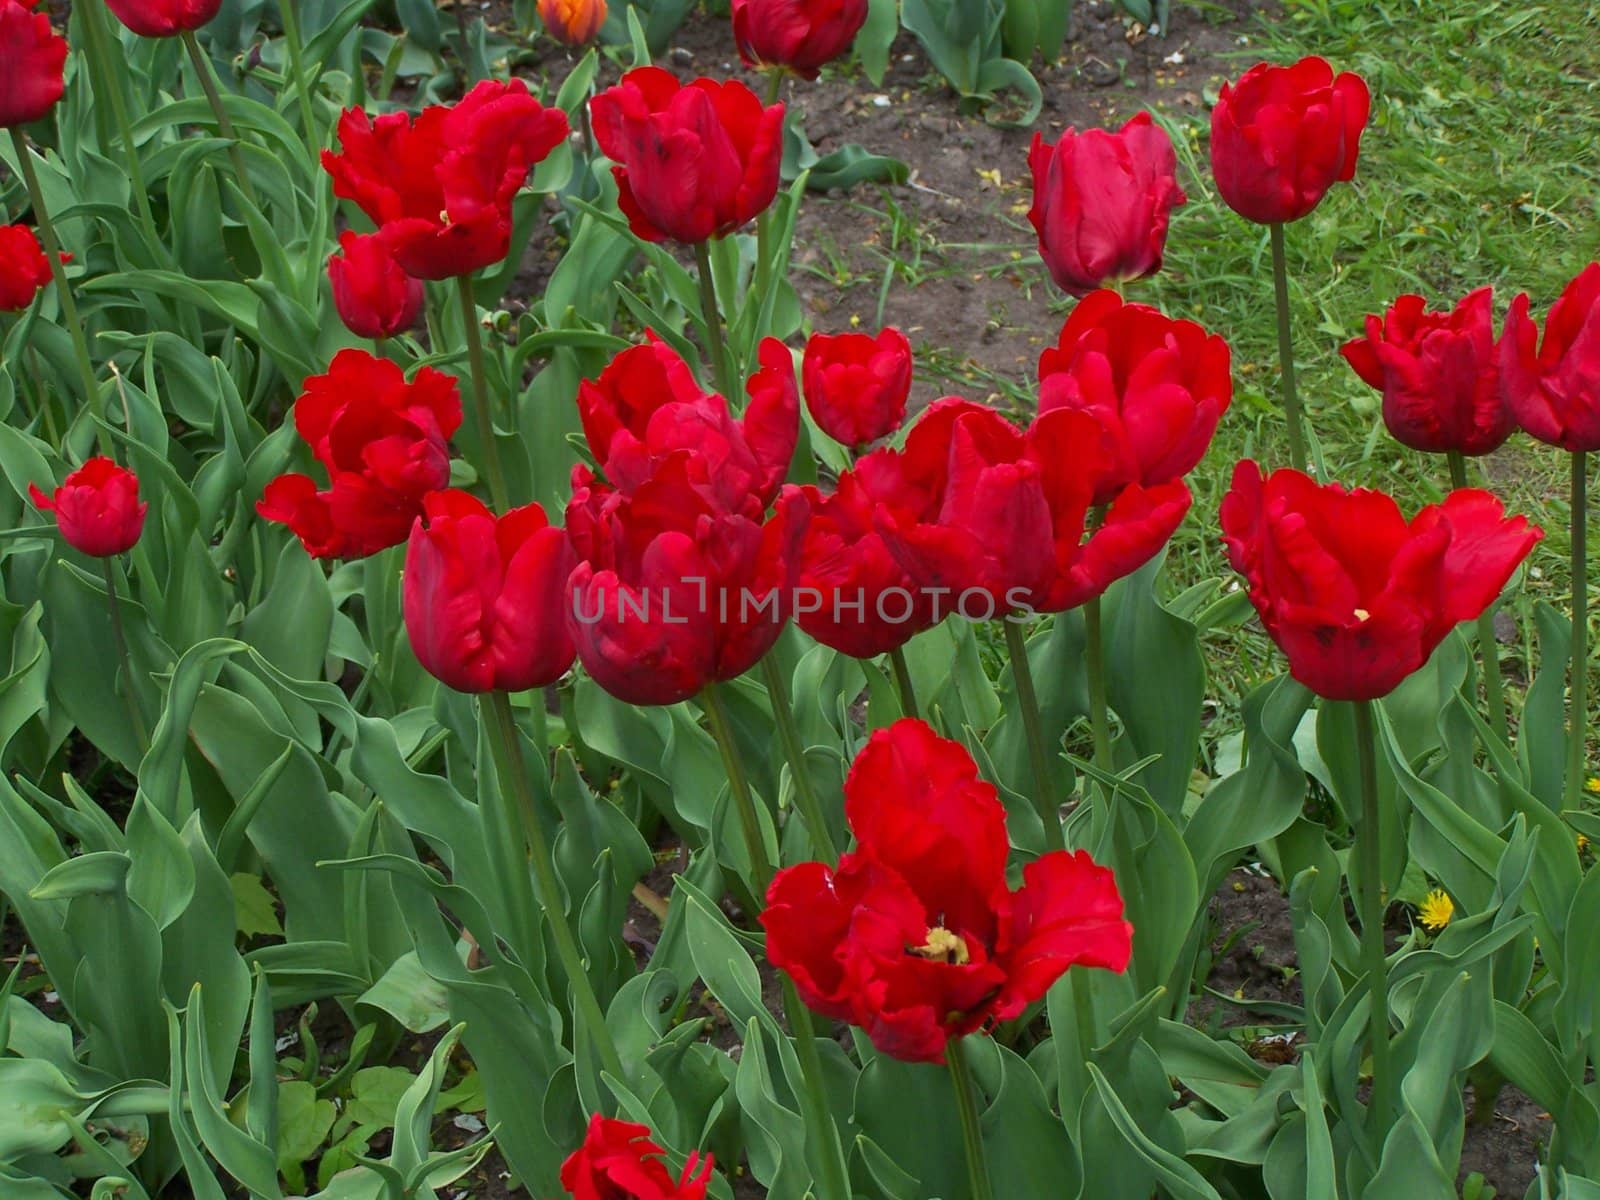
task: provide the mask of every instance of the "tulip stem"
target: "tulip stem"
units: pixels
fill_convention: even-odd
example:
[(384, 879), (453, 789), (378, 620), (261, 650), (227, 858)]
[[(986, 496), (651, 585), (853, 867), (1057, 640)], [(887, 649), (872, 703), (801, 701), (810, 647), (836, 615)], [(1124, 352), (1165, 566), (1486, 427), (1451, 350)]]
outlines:
[(144, 753), (149, 748), (149, 733), (138, 699), (134, 681), (133, 664), (126, 637), (120, 609), (113, 557), (107, 556), (101, 559), (106, 584), (109, 613), (114, 643), (123, 674), (123, 685), (121, 690), (140, 752)]
[(297, 7), (300, 0), (280, 0), (279, 5), (285, 41), (287, 48), (308, 150), (313, 165), (317, 162), (321, 144), (307, 87), (307, 82), (303, 61), (304, 46), (299, 25)]
[(963, 1039), (951, 1039), (946, 1043), (945, 1056), (961, 1122), (972, 1200), (992, 1200), (993, 1194), (990, 1183), (983, 1144), (980, 1116), (977, 1107), (975, 1089), (963, 1051)]
[(82, 6), (83, 26), (86, 32), (86, 47), (97, 93), (103, 91), (108, 101), (125, 157), (130, 189), (152, 250), (159, 254), (166, 250), (160, 237), (146, 187), (123, 92), (106, 44), (105, 17), (100, 4), (87, 3)]
[(532, 863), (534, 879), (556, 950), (570, 985), (578, 1018), (599, 1054), (603, 1068), (621, 1081), (627, 1075), (605, 1020), (604, 1012), (587, 974), (582, 953), (567, 916), (555, 865), (536, 808), (508, 694), (501, 690), (480, 694), (480, 712), (490, 734), (489, 740), (503, 792), (511, 791), (521, 816), (527, 854)]
[(903, 716), (915, 719), (919, 716), (913, 682), (904, 652), (903, 647), (895, 647), (889, 653), (898, 691)]
[(1587, 518), (1586, 489), (1587, 452), (1579, 451), (1572, 454), (1571, 475), (1571, 555), (1572, 605), (1569, 736), (1565, 804), (1568, 809), (1578, 809), (1585, 782), (1587, 717), (1587, 610), (1586, 547)]
[(472, 384), (475, 419), (482, 448), (486, 480), (494, 506), (502, 514), (508, 510), (508, 493), (495, 439), (495, 432), (488, 400), (486, 372), (481, 329), (469, 276), (457, 276), (458, 290)]
[(61, 246), (48, 212), (24, 133), (20, 127), (12, 127), (10, 131), (15, 152), (54, 283), (62, 315), (70, 336), (85, 398), (95, 419), (97, 444), (101, 452), (109, 458), (112, 454), (112, 444), (106, 426), (104, 405), (95, 374), (86, 333), (72, 292), (68, 285), (61, 257)]
[(801, 740), (786, 686), (773, 657), (769, 652), (761, 661), (763, 677), (795, 789), (796, 805), (804, 822), (813, 847), (821, 859), (831, 866), (838, 862), (838, 850), (826, 821), (825, 814), (810, 777)]
[(780, 101), (785, 71), (783, 67), (769, 67), (767, 73), (767, 87), (765, 101), (765, 107), (769, 108)]
[(1047, 842), (1052, 848), (1065, 846), (1065, 832), (1062, 824), (1042, 728), (1042, 721), (1029, 663), (1025, 639), (1020, 623), (1008, 616), (1002, 619), (1014, 682), (1028, 746), (1035, 787), (1035, 802), (1043, 823)]
[(212, 64), (200, 46), (193, 30), (183, 30), (180, 35), (194, 66), (199, 82), (216, 117), (220, 133), (227, 141), (239, 188), (246, 201), (259, 211), (261, 207), (246, 168), (238, 135), (226, 110), (215, 80)]
[(750, 866), (751, 880), (757, 903), (764, 905), (767, 889), (773, 877), (774, 869), (768, 856), (752, 798), (733, 738), (731, 725), (718, 686), (713, 683), (702, 691), (701, 700), (713, 738), (717, 745), (729, 783), (730, 793), (740, 825)]
[(1102, 620), (1102, 596), (1096, 595), (1085, 602), (1083, 608), (1085, 623), (1085, 665), (1095, 763), (1103, 772), (1114, 772), (1114, 765), (1109, 726), (1106, 677), (1104, 663), (1104, 638)]
[[(1478, 616), (1476, 623), (1477, 640), (1481, 658), (1486, 699), (1493, 727), (1502, 741), (1509, 745), (1510, 736), (1498, 650), (1493, 621), (1493, 604)], [(1460, 451), (1450, 450), (1447, 454), (1452, 485), (1456, 489), (1468, 487), (1465, 459)]]
[(1306, 443), (1302, 412), (1297, 391), (1289, 304), (1284, 225), (1276, 222), (1269, 226), (1272, 257), (1283, 404), (1288, 427), (1291, 463), (1297, 471), (1305, 471), (1307, 464)]
[(707, 345), (718, 389), (731, 408), (739, 399), (733, 389), (733, 375), (728, 363), (721, 314), (716, 295), (715, 281), (711, 263), (709, 241), (703, 241), (695, 244), (701, 302), (706, 329)]
[(1386, 1127), (1389, 1098), (1389, 1037), (1387, 964), (1383, 927), (1386, 906), (1383, 896), (1381, 839), (1376, 763), (1376, 739), (1372, 700), (1361, 700), (1354, 704), (1362, 815), (1356, 838), (1362, 886), (1360, 900), (1362, 957), (1369, 986), (1369, 1038), (1372, 1067), (1372, 1087), (1368, 1112), (1374, 1129)]

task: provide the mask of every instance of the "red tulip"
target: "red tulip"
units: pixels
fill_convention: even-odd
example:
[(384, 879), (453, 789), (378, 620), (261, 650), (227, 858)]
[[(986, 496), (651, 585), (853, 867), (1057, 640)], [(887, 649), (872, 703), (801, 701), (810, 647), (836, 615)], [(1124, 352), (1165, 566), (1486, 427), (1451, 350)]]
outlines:
[(54, 512), (60, 532), (69, 545), (90, 557), (107, 557), (123, 553), (136, 544), (141, 534), (148, 506), (138, 500), (138, 481), (134, 473), (116, 464), (109, 458), (96, 456), (68, 475), (52, 495), (47, 495), (30, 482), (29, 494), (37, 510)]
[(256, 511), (265, 518), (288, 525), (314, 557), (362, 557), (405, 541), (428, 493), (445, 488), (449, 481), (449, 439), (461, 423), (461, 403), (455, 378), (424, 366), (408, 384), (399, 366), (361, 350), (347, 349), (336, 355), (327, 374), (309, 378), (294, 408), (295, 427), (329, 475), (331, 488), (322, 492), (304, 475), (282, 475), (269, 485)]
[(377, 226), (386, 248), (408, 274), (423, 279), (444, 279), (467, 274), (500, 261), (509, 253), (513, 199), (532, 169), (568, 136), (568, 122), (562, 110), (541, 106), (520, 78), (507, 83), (483, 80), (453, 106), (427, 106), (416, 119), (402, 112), (372, 118), (358, 108), (344, 111), (337, 128), (342, 153), (323, 151), (322, 164), (333, 178), (335, 195), (354, 201)]
[(1382, 416), (1391, 434), (1403, 444), (1417, 450), (1482, 455), (1497, 449), (1512, 433), (1516, 423), (1501, 393), (1491, 306), (1493, 289), (1485, 287), (1468, 294), (1451, 312), (1429, 312), (1421, 295), (1402, 295), (1382, 317), (1367, 315), (1365, 336), (1348, 341), (1340, 351), (1360, 378), (1383, 393)]
[(686, 362), (669, 346), (647, 331), (648, 343), (620, 352), (595, 381), (582, 381), (577, 402), (590, 450), (612, 486), (627, 492), (644, 482), (667, 457), (686, 450), (700, 462), (694, 477), (712, 507), (741, 512), (759, 522), (788, 471), (798, 438), (798, 398), (791, 353), (779, 340), (766, 338), (757, 350), (761, 368), (746, 384), (750, 401), (742, 420), (734, 421), (722, 396), (702, 392)]
[(1051, 851), (1023, 867), (1021, 890), (1012, 891), (1007, 878), (1008, 840), (1004, 807), (960, 743), (937, 737), (923, 722), (906, 719), (873, 733), (849, 772), (845, 787), (846, 815), (857, 843), (834, 870), (816, 861), (784, 868), (771, 883), (762, 918), (770, 961), (790, 975), (804, 1001), (819, 1013), (860, 1026), (880, 1051), (906, 1061), (938, 1062), (948, 1041), (1018, 1016), (1072, 965), (1087, 965), (1122, 972), (1130, 959), (1132, 934), (1112, 872), (1095, 864), (1086, 852)]
[(1040, 253), (1057, 285), (1074, 296), (1082, 296), (1107, 282), (1144, 278), (1160, 270), (1171, 210), (1188, 202), (1176, 179), (1176, 156), (1169, 136), (1142, 110), (1116, 131), (1067, 129), (1053, 146), (1036, 132), (1029, 153), (1034, 193), (1029, 216), (1039, 238)]
[(812, 417), (827, 436), (847, 446), (860, 447), (892, 434), (903, 422), (912, 381), (913, 361), (910, 343), (899, 330), (888, 326), (875, 337), (860, 333), (815, 334), (807, 341), (802, 368), (805, 402)]
[(391, 337), (412, 327), (420, 314), (425, 298), (423, 282), (406, 274), (394, 259), (379, 235), (360, 235), (346, 230), (339, 238), (341, 251), (329, 257), (328, 270), (335, 308), (344, 324), (358, 337), (377, 339)]
[(1088, 410), (1109, 434), (1117, 462), (1116, 469), (1102, 479), (1093, 503), (1109, 503), (1127, 482), (1155, 486), (1179, 479), (1200, 462), (1232, 397), (1229, 348), (1225, 340), (1191, 321), (1171, 319), (1153, 307), (1125, 303), (1115, 292), (1104, 289), (1081, 300), (1065, 323), (1057, 346), (1044, 350), (1039, 363), (1041, 414), (1060, 408)]
[[(0, 311), (22, 311), (32, 303), (39, 290), (51, 282), (52, 274), (48, 259), (30, 228), (20, 225), (0, 226)], [(62, 263), (71, 261), (71, 254), (61, 254)]]
[(68, 44), (64, 38), (54, 33), (47, 14), (33, 12), (33, 5), (15, 0), (0, 0), (0, 61), (6, 65), (0, 77), (0, 127), (21, 126), (42, 119), (64, 94), (64, 66), (68, 53)]
[(460, 692), (521, 691), (543, 687), (558, 680), (573, 663), (574, 648), (566, 626), (566, 582), (575, 561), (564, 531), (549, 524), (542, 508), (534, 503), (497, 517), (467, 492), (448, 490), (428, 494), (409, 535), (403, 581), (403, 614), (412, 649), (424, 669), (450, 687)]
[(772, 203), (779, 183), (784, 108), (780, 103), (764, 109), (755, 94), (738, 80), (719, 83), (703, 77), (683, 86), (671, 73), (653, 66), (626, 72), (621, 83), (598, 94), (590, 102), (594, 134), (602, 151), (617, 164), (612, 170), (619, 188), (618, 202), (636, 236), (651, 241), (670, 239), (692, 244), (723, 236), (750, 222)]
[(1329, 63), (1318, 57), (1306, 57), (1288, 68), (1261, 62), (1234, 83), (1224, 83), (1211, 116), (1211, 162), (1219, 193), (1228, 205), (1246, 219), (1265, 224), (1295, 221), (1311, 212), (1334, 182), (1353, 179), (1362, 135), (1370, 110), (1370, 93), (1363, 78), (1349, 71), (1335, 76)]
[(1500, 378), (1505, 398), (1518, 424), (1535, 438), (1574, 452), (1600, 450), (1600, 263), (1591, 263), (1569, 284), (1549, 311), (1541, 344), (1538, 327), (1530, 317), (1528, 296), (1522, 293), (1513, 300), (1500, 344)]
[(222, 0), (106, 0), (107, 6), (120, 22), (137, 35), (153, 38), (175, 37), (184, 32), (197, 30), (211, 21), (220, 10)]
[(732, 0), (732, 16), (734, 33), (743, 62), (749, 67), (772, 66), (786, 67), (804, 79), (815, 80), (822, 66), (846, 54), (865, 22), (869, 8), (867, 0)]
[(585, 46), (595, 39), (608, 14), (607, 0), (538, 0), (538, 12), (547, 32), (553, 38), (571, 47)]
[(1461, 488), (1406, 522), (1394, 500), (1383, 492), (1318, 484), (1298, 471), (1283, 468), (1263, 478), (1258, 464), (1247, 459), (1236, 466), (1231, 489), (1220, 507), (1224, 539), (1233, 568), (1246, 578), (1251, 599), (1268, 632), (1286, 654), (1293, 677), (1324, 698), (1367, 701), (1386, 695), (1425, 663), (1454, 625), (1477, 618), (1496, 598), (1513, 572), (1543, 534), (1523, 517), (1506, 518), (1500, 499), (1485, 491)]
[(714, 1165), (713, 1155), (691, 1152), (678, 1179), (674, 1181), (663, 1160), (665, 1151), (651, 1140), (649, 1127), (595, 1114), (591, 1119), (583, 1145), (563, 1162), (560, 1173), (561, 1185), (576, 1200), (704, 1200)]

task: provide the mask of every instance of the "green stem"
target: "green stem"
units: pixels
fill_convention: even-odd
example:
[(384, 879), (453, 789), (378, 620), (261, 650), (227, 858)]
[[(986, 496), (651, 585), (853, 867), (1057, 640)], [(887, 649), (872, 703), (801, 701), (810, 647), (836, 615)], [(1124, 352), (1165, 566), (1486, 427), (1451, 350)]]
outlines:
[(709, 242), (703, 241), (695, 245), (702, 309), (707, 332), (708, 352), (711, 359), (718, 389), (731, 407), (738, 405), (739, 397), (733, 389), (733, 375), (728, 363), (721, 315), (716, 296), (715, 281), (711, 263)]
[(903, 716), (917, 719), (919, 715), (912, 677), (902, 647), (894, 647), (889, 654), (895, 678)]
[(945, 1056), (961, 1122), (972, 1200), (993, 1200), (983, 1145), (981, 1125), (976, 1103), (975, 1090), (963, 1053), (962, 1039), (951, 1039), (946, 1045)]
[(761, 667), (776, 723), (795, 789), (796, 805), (805, 824), (813, 847), (821, 860), (831, 866), (837, 863), (839, 854), (826, 820), (823, 808), (814, 788), (806, 762), (803, 747), (785, 683), (780, 674), (773, 655), (769, 653), (762, 658)]
[(101, 559), (106, 586), (109, 612), (114, 643), (123, 675), (122, 693), (141, 754), (149, 748), (149, 733), (137, 696), (132, 660), (125, 634), (118, 597), (113, 558), (108, 556)]
[(535, 881), (558, 956), (572, 989), (578, 1018), (598, 1052), (604, 1069), (620, 1080), (626, 1078), (622, 1062), (605, 1021), (604, 1013), (587, 973), (580, 948), (566, 916), (564, 902), (551, 851), (537, 813), (508, 693), (496, 691), (480, 695), (481, 712), (490, 732), (490, 743), (502, 789), (511, 791), (519, 811)]
[(1104, 639), (1102, 623), (1102, 598), (1098, 595), (1085, 602), (1083, 606), (1086, 630), (1085, 663), (1095, 764), (1103, 771), (1114, 772), (1108, 713), (1107, 690), (1104, 663)]
[(297, 7), (300, 0), (279, 0), (285, 38), (308, 150), (313, 164), (318, 161), (321, 144), (307, 87), (307, 80), (303, 64), (303, 42), (299, 26)]
[[(1502, 741), (1509, 744), (1510, 737), (1499, 657), (1493, 622), (1493, 603), (1478, 616), (1476, 623), (1477, 640), (1481, 659), (1486, 699), (1493, 728)], [(1468, 486), (1465, 460), (1461, 452), (1453, 450), (1446, 453), (1453, 488), (1460, 489)]]
[(764, 905), (774, 870), (767, 853), (753, 801), (732, 734), (732, 729), (718, 684), (711, 684), (701, 692), (701, 700), (711, 732), (720, 753), (750, 864), (751, 882), (758, 903)]
[(1386, 905), (1383, 898), (1381, 837), (1376, 764), (1376, 742), (1372, 700), (1363, 700), (1354, 704), (1362, 811), (1362, 819), (1355, 838), (1362, 883), (1360, 902), (1362, 959), (1369, 986), (1369, 1039), (1373, 1073), (1369, 1111), (1374, 1129), (1384, 1128), (1389, 1115), (1389, 1035), (1387, 966), (1383, 927)]
[(1291, 462), (1295, 469), (1305, 471), (1308, 464), (1302, 412), (1297, 392), (1290, 317), (1284, 227), (1280, 222), (1269, 226), (1272, 257), (1283, 406), (1288, 426)]
[(211, 62), (200, 46), (193, 31), (185, 30), (179, 35), (189, 54), (201, 86), (217, 120), (219, 131), (229, 144), (229, 151), (240, 190), (246, 201), (259, 210), (261, 207), (245, 165), (240, 142), (231, 120), (227, 114), (217, 86)]
[(1569, 809), (1578, 809), (1585, 782), (1587, 715), (1587, 618), (1586, 535), (1587, 531), (1586, 492), (1587, 452), (1580, 451), (1572, 454), (1571, 477), (1571, 553), (1572, 605), (1569, 732), (1565, 805)]
[(469, 276), (457, 276), (458, 292), (468, 354), (473, 393), (474, 412), (483, 454), (486, 479), (494, 506), (501, 514), (508, 510), (508, 493), (495, 439), (495, 432), (489, 406), (482, 335)]
[(1059, 808), (1050, 767), (1050, 758), (1042, 730), (1042, 721), (1028, 658), (1025, 638), (1020, 624), (1006, 616), (1002, 621), (1034, 777), (1036, 806), (1043, 822), (1047, 841), (1052, 847), (1065, 847), (1065, 833), (1060, 819)]
[(782, 67), (770, 67), (767, 73), (768, 77), (766, 94), (764, 104), (769, 108), (774, 105), (780, 100), (785, 71)]
[(61, 261), (61, 246), (48, 212), (24, 133), (20, 127), (12, 127), (10, 131), (15, 152), (56, 289), (61, 312), (70, 336), (85, 398), (96, 421), (96, 440), (102, 454), (111, 457), (112, 445), (105, 423), (105, 408), (95, 374), (87, 335)]
[(153, 215), (123, 91), (106, 43), (105, 17), (99, 4), (89, 3), (83, 6), (83, 26), (86, 32), (86, 47), (97, 92), (103, 92), (110, 106), (120, 142), (123, 148), (129, 183), (142, 225), (153, 250), (160, 254), (165, 249)]

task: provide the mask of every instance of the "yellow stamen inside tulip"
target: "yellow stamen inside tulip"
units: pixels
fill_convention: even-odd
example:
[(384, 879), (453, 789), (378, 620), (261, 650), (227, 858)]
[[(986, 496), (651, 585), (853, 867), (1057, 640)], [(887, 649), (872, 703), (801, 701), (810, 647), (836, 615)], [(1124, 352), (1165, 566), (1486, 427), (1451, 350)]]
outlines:
[(1362, 608), (1355, 608), (1354, 615), (1358, 622), (1364, 622), (1370, 619), (1371, 615), (1369, 611)]
[(910, 948), (910, 953), (932, 960), (958, 965), (966, 965), (970, 960), (970, 954), (964, 939), (942, 926), (935, 926), (928, 929), (925, 943), (921, 946)]
[(451, 223), (450, 217), (446, 209), (441, 209), (438, 218), (439, 222), (444, 225), (449, 225)]

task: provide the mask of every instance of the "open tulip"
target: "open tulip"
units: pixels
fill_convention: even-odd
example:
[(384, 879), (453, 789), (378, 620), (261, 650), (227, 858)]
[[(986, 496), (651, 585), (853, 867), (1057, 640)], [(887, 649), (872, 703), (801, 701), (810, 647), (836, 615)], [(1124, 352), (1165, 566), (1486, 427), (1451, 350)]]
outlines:
[(903, 422), (912, 381), (913, 359), (909, 342), (900, 330), (888, 326), (875, 337), (863, 333), (815, 334), (807, 341), (802, 364), (802, 380), (806, 405), (813, 419), (826, 435), (845, 445), (859, 448), (895, 432)]
[(591, 1118), (583, 1144), (563, 1162), (560, 1174), (562, 1187), (576, 1200), (704, 1200), (714, 1166), (713, 1156), (691, 1152), (679, 1177), (675, 1181), (663, 1160), (666, 1151), (652, 1141), (649, 1127), (595, 1114)]
[(34, 11), (33, 5), (15, 0), (0, 0), (0, 61), (6, 66), (0, 77), (0, 127), (16, 127), (42, 119), (64, 94), (64, 65), (69, 52), (66, 40), (54, 32), (47, 14)]
[(394, 259), (380, 235), (360, 235), (346, 230), (340, 237), (340, 251), (328, 259), (328, 270), (335, 308), (346, 327), (359, 337), (378, 339), (391, 337), (412, 327), (420, 314), (425, 298), (423, 282), (407, 274)]
[(1051, 851), (1023, 867), (1021, 888), (1013, 892), (1007, 880), (1008, 839), (1004, 806), (960, 743), (938, 737), (921, 721), (903, 719), (873, 734), (851, 768), (845, 787), (846, 817), (856, 837), (856, 849), (844, 855), (836, 869), (816, 861), (785, 868), (773, 880), (762, 917), (770, 960), (791, 977), (802, 998), (819, 1013), (860, 1026), (880, 1051), (905, 1061), (939, 1062), (948, 1041), (1018, 1016), (1074, 964), (1123, 971), (1130, 959), (1132, 934), (1112, 872), (1095, 864), (1086, 852)]
[(624, 74), (621, 83), (596, 95), (590, 103), (594, 134), (602, 151), (613, 160), (620, 206), (636, 236), (649, 241), (671, 239), (691, 245), (729, 234), (754, 219), (772, 203), (778, 187), (782, 151), (783, 105), (764, 108), (755, 93), (738, 81), (717, 82), (703, 77), (683, 86), (668, 70), (644, 66)]
[(107, 557), (123, 553), (138, 542), (149, 506), (138, 499), (138, 481), (134, 473), (104, 457), (93, 457), (73, 472), (49, 496), (31, 483), (28, 491), (36, 509), (54, 512), (61, 535), (72, 547), (89, 556)]
[(221, 9), (221, 0), (106, 0), (107, 6), (120, 22), (134, 33), (144, 37), (157, 38), (175, 37), (184, 32), (197, 30), (210, 22)]
[(1200, 462), (1232, 397), (1229, 347), (1224, 339), (1187, 320), (1176, 320), (1147, 305), (1125, 303), (1114, 291), (1102, 290), (1089, 295), (1072, 310), (1056, 346), (1044, 350), (1039, 363), (1040, 390), (1038, 411), (1042, 414), (1059, 409), (1083, 409), (1093, 414), (1107, 434), (1117, 463), (1102, 477), (1093, 501), (1108, 504), (1127, 483), (1155, 486), (1179, 479)]
[(1057, 285), (1074, 296), (1082, 296), (1107, 282), (1145, 278), (1161, 268), (1171, 210), (1188, 200), (1176, 180), (1176, 156), (1168, 134), (1141, 111), (1116, 131), (1067, 129), (1053, 146), (1036, 132), (1028, 156), (1033, 179), (1033, 203), (1029, 215), (1039, 239), (1040, 253)]
[(1236, 466), (1231, 489), (1221, 505), (1221, 521), (1230, 561), (1247, 582), (1250, 598), (1270, 635), (1287, 656), (1293, 677), (1324, 698), (1368, 701), (1386, 695), (1423, 665), (1456, 624), (1476, 618), (1496, 597), (1543, 532), (1521, 517), (1506, 518), (1501, 501), (1486, 491), (1460, 488), (1407, 523), (1392, 497), (1377, 491), (1318, 484), (1297, 470), (1283, 469), (1264, 477), (1256, 463), (1247, 459)]
[[(31, 304), (40, 289), (50, 283), (52, 276), (49, 262), (31, 229), (21, 225), (0, 226), (0, 311), (21, 311)], [(72, 255), (62, 254), (61, 262), (70, 261)]]
[(403, 112), (373, 118), (358, 108), (344, 111), (337, 126), (340, 152), (323, 151), (322, 163), (333, 179), (335, 195), (354, 201), (376, 225), (386, 248), (409, 275), (436, 280), (465, 275), (503, 260), (509, 251), (513, 199), (532, 169), (568, 136), (568, 122), (562, 110), (541, 106), (520, 78), (509, 82), (481, 81), (453, 106), (427, 106), (415, 119)]
[(1361, 137), (1369, 116), (1370, 94), (1364, 79), (1350, 71), (1335, 75), (1328, 61), (1313, 55), (1287, 67), (1261, 62), (1234, 82), (1223, 84), (1211, 115), (1211, 162), (1219, 193), (1228, 206), (1247, 219), (1262, 224), (1288, 223), (1310, 214), (1335, 182), (1351, 180), (1355, 173)]
[(1485, 287), (1469, 293), (1450, 312), (1429, 312), (1421, 295), (1401, 295), (1383, 316), (1367, 315), (1364, 336), (1345, 343), (1340, 352), (1363, 381), (1382, 392), (1382, 415), (1388, 430), (1399, 442), (1414, 449), (1433, 453), (1455, 452), (1470, 456), (1487, 454), (1506, 442), (1516, 423), (1501, 393), (1492, 314), (1492, 288)]
[(1569, 283), (1548, 313), (1541, 342), (1539, 328), (1529, 314), (1529, 297), (1522, 293), (1513, 300), (1500, 344), (1500, 378), (1504, 396), (1518, 424), (1535, 438), (1573, 452), (1600, 451), (1600, 263), (1591, 263)]
[(548, 34), (565, 45), (579, 47), (586, 45), (595, 39), (608, 14), (607, 0), (539, 0), (538, 12)]
[(821, 67), (847, 53), (868, 15), (868, 0), (732, 0), (731, 12), (735, 37), (744, 64), (751, 67), (770, 66), (785, 67), (806, 80), (817, 78)]

